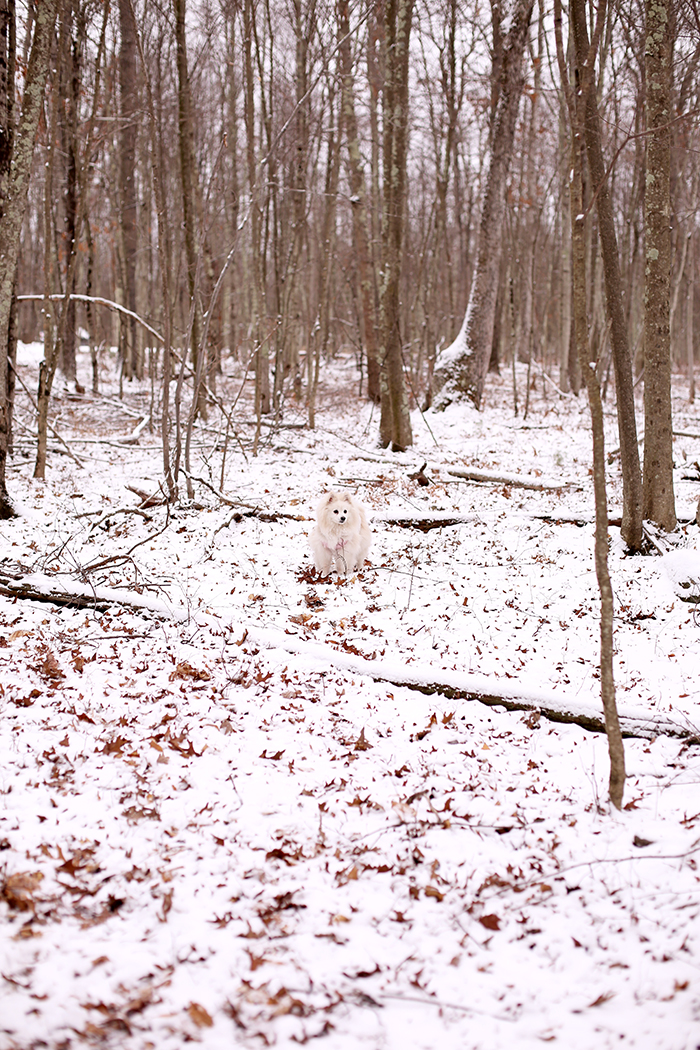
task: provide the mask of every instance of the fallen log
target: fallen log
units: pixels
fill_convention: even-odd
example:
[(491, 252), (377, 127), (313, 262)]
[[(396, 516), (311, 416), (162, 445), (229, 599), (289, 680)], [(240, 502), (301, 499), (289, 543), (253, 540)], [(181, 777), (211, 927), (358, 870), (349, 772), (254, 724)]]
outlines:
[(478, 520), (475, 516), (453, 517), (411, 517), (388, 517), (373, 515), (372, 520), (388, 525), (406, 529), (416, 529), (425, 533), (433, 529), (472, 523)]
[[(516, 681), (504, 682), (481, 675), (446, 671), (434, 668), (407, 668), (405, 663), (373, 660), (340, 652), (331, 646), (313, 642), (279, 631), (230, 623), (231, 631), (241, 630), (243, 640), (258, 646), (316, 658), (322, 667), (334, 666), (349, 673), (364, 675), (376, 681), (417, 691), (429, 695), (440, 695), (452, 700), (475, 701), (490, 707), (503, 707), (511, 711), (524, 711), (552, 722), (577, 725), (589, 731), (605, 733), (605, 725), (598, 698), (591, 697), (590, 701), (569, 701), (554, 694), (532, 689)], [(649, 739), (659, 735), (671, 736), (693, 744), (700, 744), (700, 732), (697, 727), (680, 724), (669, 719), (648, 716), (646, 712), (620, 709), (620, 722), (623, 736)]]
[(501, 475), (489, 472), (472, 470), (464, 471), (449, 470), (447, 474), (465, 480), (480, 483), (502, 484), (512, 487), (541, 491), (556, 491), (566, 488), (579, 489), (583, 487), (574, 482), (564, 481), (560, 482), (552, 481), (542, 481), (529, 479), (520, 475)]
[(185, 611), (171, 607), (164, 601), (131, 591), (101, 587), (88, 588), (69, 580), (42, 573), (35, 573), (16, 563), (2, 562), (0, 566), (0, 594), (18, 600), (30, 600), (64, 607), (85, 608), (104, 613), (113, 605), (129, 607), (140, 612), (150, 612), (168, 619), (185, 619)]
[[(597, 699), (570, 701), (555, 694), (531, 689), (516, 681), (505, 682), (479, 675), (447, 671), (437, 668), (407, 667), (405, 663), (375, 660), (340, 652), (331, 645), (308, 641), (294, 634), (230, 621), (227, 627), (231, 633), (240, 635), (235, 645), (252, 644), (256, 647), (302, 655), (327, 671), (330, 666), (351, 674), (365, 675), (375, 681), (453, 700), (480, 703), (488, 707), (527, 712), (533, 717), (528, 721), (532, 728), (540, 717), (556, 723), (575, 724), (589, 731), (604, 733), (605, 727)], [(29, 572), (18, 563), (0, 563), (0, 593), (21, 600), (31, 600), (104, 612), (112, 605), (126, 606), (132, 610), (178, 621), (195, 618), (185, 607), (174, 607), (161, 600), (127, 591), (98, 587), (89, 590), (75, 583)], [(680, 739), (689, 744), (700, 744), (700, 732), (697, 727), (623, 708), (620, 712), (622, 736), (649, 739), (661, 735)]]

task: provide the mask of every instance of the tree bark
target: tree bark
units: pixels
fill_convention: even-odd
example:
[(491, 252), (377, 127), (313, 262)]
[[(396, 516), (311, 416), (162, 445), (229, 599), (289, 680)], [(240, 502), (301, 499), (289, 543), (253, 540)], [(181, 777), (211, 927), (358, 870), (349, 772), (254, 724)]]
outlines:
[(630, 549), (639, 550), (642, 540), (642, 485), (637, 438), (632, 367), (623, 297), (618, 248), (611, 197), (602, 147), (602, 140), (596, 90), (595, 63), (600, 32), (605, 19), (606, 0), (601, 0), (597, 12), (596, 32), (591, 45), (588, 35), (586, 0), (571, 0), (571, 13), (579, 86), (585, 106), (583, 120), (588, 163), (596, 204), (605, 282), (607, 312), (610, 325), (616, 388), (623, 488), (623, 514), (622, 537)]
[(336, 242), (336, 218), (340, 165), (340, 148), (342, 132), (342, 111), (338, 116), (338, 124), (334, 128), (332, 100), (331, 99), (330, 130), (328, 138), (326, 174), (324, 193), (325, 202), (320, 249), (318, 257), (318, 310), (309, 342), (309, 351), (312, 357), (312, 371), (309, 378), (308, 401), (308, 420), (310, 430), (315, 428), (316, 399), (321, 361), (327, 350), (330, 331), (331, 294)]
[[(89, 175), (92, 150), (92, 137), (100, 95), (101, 63), (105, 48), (108, 9), (105, 5), (95, 67), (95, 76), (91, 115), (82, 132), (84, 150), (80, 156), (77, 132), (72, 136), (75, 154), (69, 181), (74, 198), (66, 263), (66, 269), (63, 294), (57, 295), (51, 292), (53, 280), (60, 280), (58, 266), (52, 267), (53, 219), (51, 190), (56, 153), (55, 142), (59, 136), (61, 91), (54, 88), (49, 119), (49, 159), (45, 167), (44, 206), (44, 265), (45, 279), (44, 312), (45, 317), (44, 358), (40, 364), (37, 394), (37, 450), (34, 477), (43, 479), (45, 475), (48, 432), (48, 414), (51, 391), (57, 365), (64, 357), (63, 348), (68, 338), (72, 338), (74, 353), (75, 331), (69, 326), (75, 322), (75, 301), (81, 298), (71, 291), (74, 287), (78, 262), (77, 239), (86, 217), (87, 203), (86, 187)], [(72, 76), (78, 59), (72, 53), (70, 19), (61, 19), (58, 47), (59, 63), (55, 85), (60, 85), (64, 65), (67, 64)], [(87, 34), (87, 24), (81, 21), (78, 31), (78, 45), (82, 44)], [(61, 299), (61, 307), (57, 324), (54, 318), (51, 303)], [(77, 120), (77, 109), (70, 123), (75, 124)]]
[(375, 295), (375, 281), (370, 250), (366, 182), (362, 163), (358, 123), (355, 108), (349, 17), (349, 0), (338, 0), (339, 59), (342, 82), (342, 110), (347, 149), (347, 163), (352, 219), (354, 257), (361, 308), (361, 333), (367, 361), (367, 398), (375, 403), (380, 402), (379, 362), (377, 340), (377, 317)]
[[(161, 433), (164, 477), (168, 491), (168, 498), (171, 503), (176, 501), (178, 495), (177, 470), (173, 471), (170, 443), (170, 394), (172, 335), (172, 310), (170, 233), (163, 166), (159, 148), (158, 126), (155, 102), (148, 67), (139, 35), (136, 30), (135, 39), (144, 77), (146, 91), (150, 139), (151, 169), (158, 224), (158, 249), (163, 315), (163, 353), (161, 419)], [(133, 0), (129, 0), (132, 15), (135, 24)], [(181, 362), (181, 374), (185, 372), (185, 358)]]
[[(5, 97), (0, 120), (3, 124), (0, 140), (2, 151), (2, 167), (0, 171), (0, 520), (16, 516), (6, 489), (6, 465), (10, 430), (8, 376), (8, 340), (22, 225), (27, 203), (27, 193), (37, 129), (42, 107), (50, 56), (52, 36), (61, 0), (44, 0), (36, 8), (31, 49), (27, 69), (21, 112), (15, 127), (13, 81), (7, 79)], [(6, 47), (4, 55), (7, 70), (14, 69), (14, 40), (15, 10), (13, 0), (3, 0), (0, 10), (0, 25), (8, 26), (8, 34), (0, 43)]]
[(261, 318), (265, 310), (265, 289), (264, 285), (261, 234), (262, 218), (256, 160), (255, 105), (255, 74), (253, 62), (254, 23), (255, 13), (253, 0), (243, 0), (244, 31), (243, 36), (244, 77), (244, 118), (246, 134), (246, 149), (248, 192), (250, 196), (251, 232), (250, 265), (253, 274), (250, 283), (250, 326), (254, 347), (255, 387), (255, 412), (258, 422), (255, 447), (257, 451), (257, 437), (261, 415), (270, 412), (269, 348), (266, 336), (262, 330)]
[[(123, 270), (124, 302), (129, 311), (137, 313), (136, 288), (137, 233), (136, 148), (138, 117), (138, 99), (136, 69), (136, 23), (130, 0), (119, 0), (119, 15), (120, 43), (118, 65), (120, 97), (119, 150), (119, 182), (121, 235), (123, 247)], [(120, 348), (123, 374), (128, 380), (140, 374), (136, 325), (133, 319), (128, 319), (119, 327), (123, 335)]]
[(381, 369), (381, 406), (380, 439), (382, 446), (401, 452), (413, 443), (403, 364), (400, 307), (400, 286), (404, 224), (405, 220), (408, 134), (408, 74), (409, 46), (414, 0), (385, 0), (385, 44), (386, 78), (384, 90), (383, 138), (384, 190), (382, 221), (382, 267), (380, 291), (380, 327), (379, 350)]
[(600, 637), (600, 669), (601, 691), (610, 761), (609, 792), (611, 801), (617, 809), (621, 809), (626, 772), (623, 744), (615, 696), (613, 669), (613, 595), (608, 566), (608, 521), (605, 463), (604, 417), (596, 359), (592, 356), (589, 332), (586, 281), (586, 244), (583, 196), (583, 138), (587, 99), (574, 92), (569, 85), (561, 39), (561, 0), (555, 0), (555, 24), (557, 28), (557, 52), (561, 78), (569, 108), (572, 141), (570, 187), (573, 292), (572, 301), (576, 349), (588, 395), (593, 443), (593, 472), (596, 518), (594, 559), (601, 602)]
[[(206, 352), (200, 346), (202, 327), (201, 307), (199, 299), (199, 255), (196, 230), (197, 226), (195, 181), (197, 177), (194, 142), (194, 119), (191, 86), (189, 74), (186, 35), (186, 0), (172, 0), (174, 9), (178, 84), (178, 127), (185, 248), (189, 301), (188, 337), (192, 349), (193, 367), (197, 374), (199, 354)], [(196, 413), (206, 419), (206, 395), (201, 383), (199, 392), (194, 391), (198, 401), (194, 407)]]
[(477, 261), (464, 321), (456, 340), (438, 356), (434, 378), (436, 408), (444, 408), (455, 400), (467, 399), (480, 409), (492, 347), (504, 218), (506, 181), (511, 162), (517, 117), (524, 79), (523, 58), (534, 0), (515, 0), (510, 28), (503, 43), (498, 82), (498, 95), (491, 139), (491, 149), (485, 183), (478, 239)]
[(695, 281), (695, 241), (691, 234), (689, 238), (688, 253), (688, 282), (686, 308), (687, 312), (686, 319), (686, 352), (688, 375), (688, 400), (690, 404), (694, 404), (695, 400), (694, 347), (694, 303)]
[[(78, 201), (78, 113), (82, 54), (81, 23), (75, 0), (69, 0), (64, 7), (64, 18), (66, 22), (66, 31), (64, 35), (64, 53), (60, 58), (60, 93), (63, 100), (59, 122), (61, 145), (65, 167), (64, 200), (64, 251), (66, 282), (68, 278), (72, 256), (76, 249)], [(76, 363), (76, 311), (75, 302), (71, 300), (68, 306), (64, 333), (61, 343), (61, 369), (66, 380), (75, 388), (77, 380)], [(66, 286), (66, 292), (75, 292), (75, 266), (73, 272), (71, 287)]]
[(673, 452), (671, 386), (670, 296), (671, 256), (671, 220), (670, 181), (671, 137), (670, 123), (672, 115), (671, 92), (672, 41), (670, 32), (671, 0), (646, 0), (645, 65), (646, 97), (646, 170), (644, 203), (645, 233), (644, 397), (645, 421), (643, 488), (643, 518), (653, 521), (667, 532), (673, 531), (677, 525), (673, 483)]

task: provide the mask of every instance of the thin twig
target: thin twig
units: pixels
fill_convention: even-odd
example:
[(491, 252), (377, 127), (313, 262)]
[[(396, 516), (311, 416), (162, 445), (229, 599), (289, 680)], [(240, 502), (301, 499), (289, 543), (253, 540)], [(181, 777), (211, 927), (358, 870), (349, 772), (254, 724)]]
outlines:
[(155, 539), (163, 533), (168, 528), (170, 515), (169, 510), (169, 506), (166, 502), (166, 521), (162, 528), (157, 532), (151, 534), (138, 542), (131, 548), (127, 551), (123, 553), (106, 557), (81, 568), (82, 573), (91, 572), (110, 564), (125, 560), (130, 557), (134, 550), (142, 545)]

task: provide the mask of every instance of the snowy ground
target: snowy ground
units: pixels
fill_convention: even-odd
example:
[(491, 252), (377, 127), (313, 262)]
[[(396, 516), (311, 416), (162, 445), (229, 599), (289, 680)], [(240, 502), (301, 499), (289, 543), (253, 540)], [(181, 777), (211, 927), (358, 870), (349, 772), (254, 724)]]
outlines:
[[(379, 450), (370, 408), (352, 398), (357, 378), (352, 361), (339, 361), (321, 397), (318, 430), (265, 427), (258, 456), (251, 455), (253, 428), (241, 422), (239, 442), (228, 444), (223, 493), (237, 508), (219, 499), (224, 432), (215, 415), (197, 435), (195, 501), (136, 514), (138, 491), (157, 492), (162, 459), (157, 435), (144, 430), (137, 445), (119, 445), (150, 403), (150, 385), (127, 387), (121, 408), (110, 371), (102, 399), (55, 397), (52, 419), (82, 464), (52, 452), (46, 483), (32, 480), (31, 412), (22, 394), (9, 485), (22, 517), (0, 525), (0, 558), (66, 590), (126, 592), (143, 607), (113, 604), (102, 612), (0, 597), (0, 1047), (5, 1050), (91, 1046), (127, 1050), (291, 1046), (317, 1038), (328, 1048), (485, 1050), (553, 1044), (572, 1050), (635, 1047), (650, 1050), (694, 1050), (700, 1043), (700, 754), (695, 742), (661, 731), (700, 733), (700, 613), (686, 598), (700, 595), (699, 526), (683, 524), (671, 555), (627, 558), (613, 527), (610, 563), (616, 598), (616, 677), (619, 709), (647, 727), (647, 735), (626, 740), (626, 810), (612, 814), (606, 802), (608, 763), (604, 736), (527, 712), (417, 691), (410, 682), (441, 682), (577, 712), (599, 711), (597, 590), (592, 562), (590, 447), (585, 404), (535, 390), (528, 419), (513, 415), (510, 379), (491, 380), (484, 412), (414, 413), (415, 446), (398, 456)], [(369, 508), (375, 536), (368, 565), (350, 580), (318, 580), (311, 571), (306, 542), (318, 496), (328, 487), (349, 487)], [(677, 516), (691, 522), (700, 492), (700, 436), (675, 438)], [(457, 479), (454, 469), (524, 477), (558, 486), (543, 491)], [(700, 412), (687, 405), (679, 379), (674, 428), (699, 436)], [(425, 532), (388, 522), (442, 516), (463, 521)], [(37, 355), (23, 347), (21, 376), (35, 390)], [(610, 480), (611, 515), (619, 508), (619, 467), (613, 456)], [(284, 423), (303, 423), (303, 408), (288, 405)], [(425, 462), (431, 486), (409, 478)], [(232, 366), (226, 396), (236, 396), (238, 379)], [(617, 447), (612, 414), (607, 448)]]

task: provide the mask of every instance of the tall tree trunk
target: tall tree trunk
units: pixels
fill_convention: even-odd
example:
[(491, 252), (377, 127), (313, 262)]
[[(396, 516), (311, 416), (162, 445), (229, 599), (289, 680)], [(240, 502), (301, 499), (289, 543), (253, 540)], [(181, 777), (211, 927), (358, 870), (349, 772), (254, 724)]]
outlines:
[(362, 162), (358, 124), (355, 108), (349, 17), (349, 0), (338, 0), (339, 61), (342, 80), (342, 108), (347, 148), (347, 163), (351, 205), (354, 257), (360, 301), (361, 334), (367, 362), (367, 398), (375, 403), (379, 403), (380, 397), (379, 362), (377, 340), (377, 320), (375, 296), (375, 281), (370, 250), (366, 183)]
[[(238, 70), (235, 63), (228, 63), (223, 86), (223, 105), (228, 151), (228, 163), (229, 171), (226, 185), (225, 208), (225, 242), (227, 251), (237, 238), (240, 198), (239, 175), (239, 118), (237, 108), (238, 82)], [(222, 348), (232, 355), (237, 342), (235, 330), (238, 307), (233, 294), (235, 274), (233, 266), (229, 266), (227, 270), (222, 288)], [(232, 14), (225, 18), (226, 47), (229, 54), (233, 54), (238, 46), (235, 20)]]
[[(64, 6), (64, 17), (67, 23), (64, 39), (64, 53), (60, 60), (60, 93), (64, 102), (59, 123), (62, 151), (65, 165), (64, 230), (65, 270), (67, 280), (72, 256), (76, 249), (78, 200), (78, 158), (77, 154), (78, 116), (82, 46), (80, 16), (74, 0), (70, 0)], [(68, 303), (65, 332), (61, 344), (61, 367), (66, 381), (75, 387), (77, 383), (76, 364), (76, 304), (72, 300)], [(67, 295), (75, 292), (75, 267), (71, 287), (65, 287)]]
[[(571, 227), (570, 220), (570, 196), (568, 172), (562, 178), (560, 193), (562, 215), (561, 220), (561, 253), (560, 276), (560, 319), (559, 384), (562, 391), (567, 392), (573, 388), (575, 393), (578, 394), (578, 387), (571, 383), (570, 367), (572, 363), (570, 358), (572, 315)], [(559, 139), (564, 153), (566, 131), (564, 115), (562, 111), (559, 122), (560, 134)]]
[[(379, 283), (381, 263), (381, 197), (380, 174), (381, 140), (379, 109), (383, 91), (385, 74), (383, 61), (385, 32), (383, 13), (383, 3), (376, 0), (363, 0), (368, 9), (368, 27), (366, 45), (366, 55), (370, 141), (369, 145), (370, 163), (367, 208), (369, 224), (370, 250), (375, 308), (377, 320), (377, 352), (379, 355)], [(379, 380), (381, 398), (381, 381)]]
[[(136, 23), (130, 0), (119, 0), (120, 49), (118, 62), (120, 97), (119, 152), (120, 225), (123, 248), (123, 272), (122, 276), (124, 303), (131, 312), (136, 314), (137, 206), (136, 181), (136, 147), (139, 105), (138, 100), (136, 68)], [(128, 380), (140, 374), (136, 321), (129, 317), (119, 326), (122, 337), (120, 348), (123, 374)]]
[(310, 341), (310, 353), (313, 347), (313, 360), (308, 393), (308, 420), (310, 430), (315, 427), (316, 398), (321, 360), (326, 352), (329, 339), (331, 296), (336, 237), (336, 217), (340, 168), (340, 148), (342, 132), (342, 110), (338, 118), (338, 128), (333, 128), (333, 114), (331, 109), (331, 130), (328, 137), (328, 148), (324, 198), (325, 203), (321, 239), (321, 249), (318, 256), (318, 310)]
[[(158, 131), (158, 121), (149, 68), (144, 53), (140, 37), (137, 30), (135, 37), (146, 90), (150, 146), (151, 171), (157, 216), (158, 232), (158, 250), (161, 285), (163, 320), (163, 357), (161, 413), (161, 433), (164, 476), (170, 502), (175, 502), (178, 496), (177, 477), (177, 467), (173, 470), (170, 442), (170, 393), (172, 338), (172, 310), (170, 234), (165, 187), (165, 180)], [(134, 16), (133, 0), (129, 0), (132, 16)], [(184, 360), (180, 368), (181, 376), (184, 371)]]
[(481, 405), (492, 347), (505, 207), (506, 181), (511, 161), (517, 117), (524, 79), (523, 58), (534, 0), (514, 0), (511, 24), (503, 43), (502, 53), (497, 52), (500, 68), (495, 116), (491, 136), (491, 148), (484, 190), (478, 239), (477, 260), (464, 321), (456, 340), (438, 355), (434, 379), (436, 408), (444, 408), (454, 400), (468, 398), (478, 409)]
[(589, 333), (586, 281), (586, 243), (583, 195), (583, 129), (585, 101), (569, 85), (561, 39), (561, 2), (555, 0), (555, 17), (557, 52), (561, 78), (569, 109), (571, 130), (571, 154), (570, 199), (573, 291), (572, 300), (575, 340), (589, 401), (593, 442), (593, 470), (596, 517), (594, 561), (601, 602), (600, 641), (600, 669), (601, 691), (610, 761), (609, 792), (611, 801), (617, 809), (621, 809), (626, 774), (624, 750), (615, 696), (613, 669), (613, 595), (608, 566), (608, 521), (605, 464), (604, 418), (597, 364), (591, 352)]
[(61, 0), (44, 0), (35, 11), (34, 28), (19, 119), (15, 121), (14, 94), (15, 6), (13, 0), (0, 0), (0, 61), (0, 78), (7, 77), (0, 107), (0, 258), (4, 263), (0, 270), (0, 519), (15, 515), (6, 487), (6, 466), (10, 428), (8, 386), (8, 347), (11, 315), (22, 225), (27, 203), (27, 193), (37, 128), (42, 108), (55, 22)]
[(673, 531), (677, 523), (674, 498), (671, 387), (670, 296), (671, 256), (671, 230), (670, 226), (671, 86), (672, 41), (670, 29), (671, 0), (646, 0), (645, 63), (646, 105), (646, 170), (644, 203), (645, 237), (644, 395), (645, 415), (643, 494), (643, 517), (655, 522), (667, 532)]
[[(433, 121), (435, 148), (435, 220), (432, 250), (427, 278), (422, 281), (425, 287), (423, 318), (424, 337), (422, 341), (428, 360), (427, 387), (425, 405), (429, 407), (433, 399), (433, 378), (437, 348), (439, 325), (445, 316), (449, 322), (454, 322), (454, 272), (459, 269), (453, 265), (451, 239), (448, 233), (448, 192), (452, 179), (452, 169), (456, 163), (460, 113), (464, 96), (464, 68), (467, 57), (463, 55), (459, 69), (457, 61), (457, 39), (460, 20), (458, 0), (448, 0), (446, 5), (444, 34), (440, 49), (440, 78), (442, 89), (442, 113)], [(498, 369), (498, 351), (500, 344), (500, 327), (497, 319), (494, 331), (493, 348), (490, 366)], [(503, 273), (499, 277), (499, 301), (502, 308), (504, 298)]]
[[(44, 257), (45, 287), (44, 310), (45, 320), (44, 359), (40, 364), (37, 394), (37, 450), (34, 477), (43, 479), (45, 475), (48, 432), (48, 415), (50, 396), (55, 372), (59, 359), (63, 359), (63, 348), (70, 330), (73, 289), (75, 285), (78, 260), (77, 239), (86, 220), (87, 196), (86, 188), (89, 177), (93, 146), (93, 133), (100, 97), (101, 63), (104, 54), (109, 7), (105, 5), (95, 65), (95, 75), (91, 114), (86, 126), (81, 130), (85, 148), (80, 153), (77, 132), (72, 136), (75, 148), (74, 169), (71, 178), (75, 195), (74, 225), (67, 255), (63, 297), (57, 323), (54, 317), (51, 305), (53, 280), (58, 279), (58, 262), (53, 266), (52, 248), (53, 244), (52, 179), (57, 150), (56, 143), (59, 136), (59, 104), (61, 100), (60, 86), (63, 63), (74, 69), (76, 59), (71, 54), (70, 24), (68, 19), (61, 19), (58, 45), (59, 67), (52, 97), (48, 132), (50, 151), (46, 172), (44, 191), (44, 230), (45, 246)], [(87, 24), (79, 7), (77, 36), (79, 48), (83, 46), (87, 33)]]
[[(189, 309), (188, 336), (191, 343), (194, 371), (198, 371), (199, 354), (206, 352), (200, 346), (202, 327), (201, 306), (199, 297), (197, 227), (195, 181), (197, 177), (194, 142), (194, 119), (191, 87), (189, 75), (186, 36), (186, 0), (173, 0), (178, 80), (178, 127), (185, 248), (189, 298)], [(194, 391), (197, 400), (192, 409), (206, 419), (206, 393), (201, 383), (198, 392)]]
[[(0, 217), (4, 213), (6, 197), (9, 191), (8, 183), (14, 138), (15, 100), (14, 86), (16, 71), (16, 21), (15, 0), (0, 0)], [(0, 362), (0, 368), (6, 369), (6, 387), (4, 408), (0, 407), (7, 421), (7, 431), (4, 435), (5, 457), (12, 451), (13, 439), (13, 420), (17, 334), (16, 327), (17, 314), (16, 289), (13, 284), (8, 325), (6, 350), (0, 343), (0, 355), (7, 358), (7, 363)], [(6, 500), (4, 489), (0, 494), (0, 517), (7, 517), (3, 510)]]
[(400, 316), (400, 284), (402, 261), (403, 232), (405, 220), (408, 134), (408, 72), (409, 44), (414, 0), (385, 0), (385, 46), (386, 78), (384, 90), (383, 135), (384, 186), (382, 222), (382, 267), (380, 293), (380, 331), (379, 348), (381, 367), (381, 406), (380, 439), (382, 446), (402, 451), (413, 443), (403, 362)]
[[(250, 327), (255, 351), (255, 411), (259, 429), (261, 415), (270, 412), (269, 349), (267, 339), (262, 330), (262, 315), (264, 310), (265, 298), (262, 263), (260, 188), (258, 182), (256, 158), (255, 111), (255, 73), (253, 64), (254, 12), (253, 0), (244, 0), (243, 8), (244, 22), (243, 46), (244, 58), (244, 115), (246, 134), (246, 150), (248, 190), (250, 196), (251, 258), (252, 279), (250, 283), (251, 316)], [(254, 446), (257, 451), (257, 432)]]
[[(55, 258), (54, 243), (54, 217), (53, 208), (55, 169), (60, 156), (59, 143), (59, 108), (60, 92), (56, 90), (49, 76), (49, 85), (55, 89), (48, 91), (47, 120), (47, 159), (44, 166), (43, 207), (44, 271), (44, 354), (39, 366), (37, 389), (37, 433), (36, 456), (33, 476), (38, 479), (45, 479), (48, 441), (48, 417), (51, 389), (60, 354), (62, 325), (57, 321), (52, 298), (54, 286), (59, 287), (61, 283), (59, 260)], [(60, 75), (60, 66), (65, 56), (65, 20), (60, 20), (57, 46), (59, 69), (53, 75)], [(65, 307), (71, 303), (67, 298), (59, 315), (67, 314)]]
[(593, 192), (595, 196), (604, 272), (607, 312), (610, 324), (617, 399), (617, 410), (623, 485), (623, 510), (621, 534), (630, 549), (639, 550), (642, 539), (642, 486), (635, 413), (632, 365), (623, 297), (619, 257), (612, 202), (603, 153), (595, 74), (595, 63), (601, 31), (605, 21), (606, 1), (601, 0), (597, 10), (593, 43), (589, 40), (587, 22), (587, 0), (571, 0), (571, 14), (579, 85), (585, 105), (584, 134)]
[(695, 283), (695, 238), (690, 234), (688, 249), (688, 283), (686, 308), (687, 312), (686, 321), (686, 352), (689, 384), (688, 399), (690, 404), (695, 403), (694, 342), (694, 305)]

